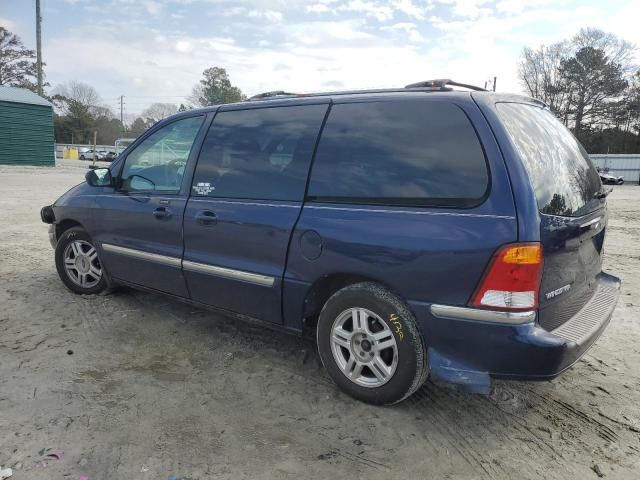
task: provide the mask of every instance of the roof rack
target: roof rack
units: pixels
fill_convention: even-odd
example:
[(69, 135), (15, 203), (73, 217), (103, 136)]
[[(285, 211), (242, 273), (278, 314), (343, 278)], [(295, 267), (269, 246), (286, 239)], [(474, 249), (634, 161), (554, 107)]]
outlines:
[(426, 88), (443, 91), (450, 91), (454, 89), (448, 88), (448, 86), (455, 86), (465, 88), (476, 91), (488, 91), (485, 89), (477, 86), (456, 82), (450, 79), (437, 79), (433, 80), (429, 80), (410, 84), (405, 86), (406, 89), (420, 88), (422, 89)]
[(339, 95), (375, 93), (406, 92), (407, 90), (426, 91), (438, 91), (447, 92), (453, 90), (452, 86), (465, 88), (476, 91), (488, 91), (485, 89), (477, 86), (460, 83), (449, 79), (434, 79), (410, 84), (402, 88), (373, 89), (363, 90), (336, 91), (312, 93), (296, 93), (279, 90), (269, 91), (251, 96), (245, 101), (253, 101), (270, 100), (278, 98), (307, 97), (317, 97)]
[(246, 100), (251, 101), (269, 99), (280, 96), (296, 96), (299, 94), (284, 91), (282, 90), (277, 90), (273, 91), (270, 91), (254, 95)]

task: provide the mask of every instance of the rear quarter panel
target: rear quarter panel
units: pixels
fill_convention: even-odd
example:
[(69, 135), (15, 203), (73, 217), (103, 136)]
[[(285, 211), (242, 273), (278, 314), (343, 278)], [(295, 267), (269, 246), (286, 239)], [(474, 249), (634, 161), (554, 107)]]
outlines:
[[(540, 241), (540, 220), (536, 198), (527, 172), (521, 161), (509, 161), (508, 175), (513, 187), (515, 208), (518, 213), (518, 223), (519, 241)], [(472, 95), (480, 110), (486, 119), (493, 133), (501, 151), (504, 159), (518, 159), (520, 155), (512, 141), (510, 136), (496, 110), (495, 103), (501, 101), (526, 102), (526, 97), (503, 95), (498, 96), (489, 92), (473, 93)]]

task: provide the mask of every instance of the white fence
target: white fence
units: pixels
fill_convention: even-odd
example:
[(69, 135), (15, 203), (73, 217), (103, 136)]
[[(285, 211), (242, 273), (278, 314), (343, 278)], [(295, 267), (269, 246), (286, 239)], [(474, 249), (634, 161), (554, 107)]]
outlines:
[(626, 183), (640, 183), (640, 154), (591, 154), (590, 157), (595, 166), (600, 168), (615, 176), (622, 176)]

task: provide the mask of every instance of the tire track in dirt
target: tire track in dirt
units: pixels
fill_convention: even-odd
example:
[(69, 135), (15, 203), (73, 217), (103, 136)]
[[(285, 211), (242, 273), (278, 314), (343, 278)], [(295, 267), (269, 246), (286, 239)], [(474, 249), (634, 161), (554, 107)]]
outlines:
[(509, 417), (511, 424), (505, 423), (505, 427), (509, 426), (517, 430), (518, 437), (514, 437), (528, 444), (530, 449), (530, 445), (534, 445), (537, 452), (531, 452), (544, 456), (558, 465), (565, 465), (560, 461), (564, 458), (562, 454), (553, 444), (549, 443), (548, 438), (543, 436), (538, 433), (540, 431), (533, 427), (531, 420), (508, 410), (499, 403), (491, 399), (487, 399), (488, 406)]
[(325, 453), (321, 454), (316, 457), (320, 460), (327, 460), (338, 457), (360, 466), (364, 466), (376, 470), (383, 470), (390, 471), (391, 469), (387, 464), (371, 459), (361, 454), (348, 452), (343, 450), (330, 449)]
[[(618, 434), (615, 430), (596, 418), (565, 401), (544, 395), (531, 389), (526, 389), (528, 394), (537, 398), (542, 401), (535, 406), (543, 413), (544, 418), (555, 417), (556, 425), (561, 422), (572, 426), (576, 423), (580, 423), (582, 426), (590, 428), (600, 438), (608, 442), (617, 442), (620, 438)], [(602, 445), (589, 445), (593, 447), (599, 447)]]
[[(633, 446), (636, 438), (631, 436), (627, 429), (612, 422), (610, 426), (602, 420), (584, 411), (580, 405), (574, 405), (564, 400), (556, 398), (552, 394), (546, 395), (535, 390), (535, 388), (523, 386), (523, 391), (532, 398), (537, 400), (529, 407), (540, 417), (545, 429), (553, 428), (556, 432), (560, 431), (559, 438), (555, 438), (553, 444), (558, 451), (571, 452), (570, 459), (578, 452), (589, 453), (591, 463), (609, 463), (628, 468), (634, 464), (633, 458), (638, 458), (629, 450), (634, 450)], [(571, 466), (567, 463), (562, 466), (565, 473)], [(579, 476), (579, 471), (573, 473)]]
[(72, 304), (78, 308), (80, 314), (83, 334), (86, 339), (93, 340), (95, 336), (101, 335), (108, 330), (109, 322), (107, 319), (105, 310), (98, 307), (97, 297), (93, 296), (79, 296)]
[(438, 388), (431, 384), (427, 384), (406, 400), (413, 406), (418, 408), (422, 414), (428, 418), (430, 426), (436, 430), (440, 439), (444, 439), (451, 448), (451, 451), (456, 451), (465, 462), (474, 468), (480, 468), (484, 473), (486, 478), (493, 479), (506, 477), (506, 473), (496, 469), (495, 465), (485, 460), (481, 454), (468, 442), (466, 438), (450, 426), (452, 420), (446, 416), (443, 410), (449, 410), (446, 406), (440, 405), (438, 399), (433, 395), (433, 391)]
[[(553, 444), (539, 434), (530, 425), (533, 419), (524, 419), (500, 406), (489, 397), (469, 395), (427, 384), (415, 396), (414, 404), (430, 420), (430, 424), (441, 432), (441, 436), (457, 451), (466, 462), (474, 467), (480, 467), (489, 478), (510, 478), (523, 474), (518, 465), (512, 466), (493, 455), (487, 457), (484, 453), (488, 444), (498, 443), (510, 448), (505, 442), (521, 441), (517, 446), (519, 451), (528, 450), (530, 454), (518, 457), (527, 464), (531, 472), (539, 471), (540, 464), (555, 464), (564, 468), (563, 476), (558, 477), (551, 471), (544, 471), (545, 478), (565, 478), (569, 467), (563, 460), (562, 455)], [(449, 427), (452, 423), (459, 428)]]
[[(513, 439), (522, 442), (517, 446), (520, 451), (526, 450), (530, 454), (521, 456), (519, 460), (526, 464), (527, 471), (538, 471), (540, 467), (539, 459), (544, 459), (544, 465), (556, 464), (564, 466), (566, 472), (566, 467), (561, 461), (562, 457), (554, 446), (534, 428), (530, 425), (535, 419), (525, 419), (514, 413), (508, 411), (505, 407), (509, 402), (518, 404), (523, 401), (517, 392), (502, 390), (502, 396), (497, 398), (495, 389), (492, 396), (476, 395), (470, 395), (454, 391), (451, 395), (464, 406), (464, 411), (469, 413), (462, 417), (468, 420), (472, 418), (472, 424), (467, 423), (463, 425), (463, 430), (467, 433), (467, 437), (478, 451), (485, 449), (488, 442), (486, 432), (492, 432), (493, 440), (508, 450), (513, 448)], [(508, 478), (521, 475), (521, 465), (512, 465), (506, 461), (495, 456), (492, 451), (493, 459), (501, 464), (504, 471), (508, 471)], [(442, 388), (439, 392), (440, 408), (445, 408), (452, 400), (447, 395), (448, 391)], [(565, 478), (555, 476), (552, 472), (539, 473), (546, 478)]]

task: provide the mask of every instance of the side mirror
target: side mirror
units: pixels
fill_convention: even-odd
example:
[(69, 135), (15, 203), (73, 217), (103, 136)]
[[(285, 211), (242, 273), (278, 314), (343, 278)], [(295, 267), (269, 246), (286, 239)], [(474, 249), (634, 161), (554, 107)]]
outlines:
[(104, 186), (112, 186), (113, 180), (109, 168), (98, 168), (96, 169), (90, 170), (86, 173), (85, 178), (87, 183), (91, 186), (97, 187)]

